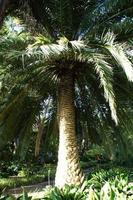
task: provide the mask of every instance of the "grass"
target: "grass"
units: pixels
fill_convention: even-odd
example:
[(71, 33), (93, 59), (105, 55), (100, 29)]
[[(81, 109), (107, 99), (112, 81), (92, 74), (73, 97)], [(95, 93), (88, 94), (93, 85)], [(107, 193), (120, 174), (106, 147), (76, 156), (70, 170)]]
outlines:
[(21, 177), (20, 179), (18, 178), (4, 178), (0, 180), (0, 189), (9, 188), (15, 188), (15, 187), (27, 185), (36, 183), (37, 182), (44, 181), (45, 176), (41, 176), (37, 175), (38, 176), (33, 175), (35, 176), (27, 177)]
[(37, 174), (22, 177), (18, 176), (5, 178), (1, 178), (0, 181), (0, 191), (1, 191), (6, 188), (13, 188), (17, 187), (30, 185), (38, 183), (45, 181), (47, 181), (50, 179), (48, 178), (53, 179), (55, 175), (55, 167), (53, 166), (54, 167), (49, 167), (41, 169)]

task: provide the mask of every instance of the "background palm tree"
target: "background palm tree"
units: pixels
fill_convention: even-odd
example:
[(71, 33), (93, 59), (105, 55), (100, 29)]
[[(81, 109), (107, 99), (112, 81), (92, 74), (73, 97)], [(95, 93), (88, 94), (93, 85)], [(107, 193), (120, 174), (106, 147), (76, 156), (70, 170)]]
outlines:
[[(118, 119), (116, 111), (116, 105), (115, 92), (113, 82), (117, 80), (114, 69), (121, 66), (130, 82), (133, 81), (133, 69), (131, 63), (126, 56), (125, 47), (119, 43), (133, 35), (130, 27), (132, 27), (132, 20), (131, 18), (132, 4), (130, 0), (129, 3), (121, 1), (87, 1), (83, 0), (79, 1), (39, 1), (26, 1), (22, 6), (21, 10), (16, 11), (26, 22), (28, 19), (29, 25), (33, 20), (31, 13), (35, 18), (38, 23), (33, 23), (35, 27), (40, 23), (39, 29), (43, 35), (36, 36), (37, 32), (35, 31), (33, 36), (20, 34), (18, 38), (14, 37), (4, 37), (1, 41), (1, 57), (5, 65), (9, 67), (9, 76), (12, 72), (15, 76), (8, 79), (12, 82), (7, 91), (11, 91), (7, 101), (4, 102), (1, 113), (1, 127), (2, 137), (5, 137), (2, 130), (9, 130), (9, 124), (13, 137), (15, 130), (17, 135), (20, 129), (25, 132), (33, 124), (36, 114), (39, 112), (41, 103), (50, 95), (56, 102), (58, 106), (56, 107), (58, 119), (59, 133), (59, 145), (58, 162), (55, 183), (58, 186), (62, 187), (66, 184), (82, 184), (84, 177), (80, 169), (78, 153), (78, 148), (76, 138), (76, 132), (75, 95), (75, 90), (82, 93), (82, 81), (84, 84), (84, 88), (88, 93), (89, 97), (94, 100), (94, 96), (99, 102), (104, 96), (109, 107), (114, 124), (118, 124)], [(28, 110), (24, 111), (23, 107), (27, 98), (30, 99), (31, 95), (35, 101), (34, 112), (28, 113)], [(27, 125), (23, 126), (21, 122), (27, 112)], [(90, 88), (98, 88), (101, 94), (96, 95)], [(23, 115), (15, 110), (14, 104), (19, 110), (23, 110)], [(19, 45), (16, 51), (12, 49), (13, 44), (15, 48)], [(16, 113), (16, 118), (10, 114), (14, 112)], [(16, 5), (16, 1), (12, 8), (14, 10)], [(6, 128), (3, 124), (3, 121), (6, 121)], [(99, 115), (98, 109), (95, 115)], [(20, 59), (22, 62), (22, 66), (20, 66)], [(28, 14), (24, 15), (23, 10)], [(26, 92), (30, 90), (30, 94)], [(115, 37), (114, 33), (118, 34)], [(7, 92), (5, 96), (7, 99)], [(18, 113), (20, 117), (18, 118)], [(125, 4), (126, 8), (124, 9)]]

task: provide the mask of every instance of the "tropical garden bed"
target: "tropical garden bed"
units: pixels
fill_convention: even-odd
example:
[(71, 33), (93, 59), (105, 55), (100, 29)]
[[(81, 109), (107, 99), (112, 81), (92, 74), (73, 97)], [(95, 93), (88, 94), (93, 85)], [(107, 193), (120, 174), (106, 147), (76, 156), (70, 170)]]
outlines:
[[(26, 190), (24, 190), (23, 194), (24, 195), (20, 194), (16, 196), (21, 196), (21, 199), (23, 199), (27, 200), (31, 198), (34, 199), (47, 199), (52, 200), (56, 199), (63, 200), (93, 200), (105, 200), (109, 199), (116, 200), (114, 199), (120, 200), (124, 199), (128, 200), (132, 200), (133, 198), (133, 169), (128, 169), (122, 167), (110, 169), (104, 169), (94, 170), (93, 172), (89, 173), (87, 178), (82, 187), (70, 186), (66, 186), (62, 189), (58, 189), (60, 188), (50, 186), (45, 188), (41, 188), (41, 192), (34, 190), (29, 196), (26, 192)], [(11, 199), (15, 199), (10, 195), (1, 195), (1, 199), (8, 199), (9, 196)]]

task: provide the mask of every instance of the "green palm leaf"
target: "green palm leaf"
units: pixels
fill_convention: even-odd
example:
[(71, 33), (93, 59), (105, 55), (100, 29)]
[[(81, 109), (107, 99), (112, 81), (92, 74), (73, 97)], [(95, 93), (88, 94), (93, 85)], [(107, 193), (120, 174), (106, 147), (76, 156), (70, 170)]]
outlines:
[(119, 45), (114, 42), (115, 38), (114, 34), (110, 32), (109, 32), (102, 38), (102, 42), (104, 43), (104, 48), (105, 48), (109, 51), (116, 61), (118, 65), (122, 67), (125, 72), (126, 75), (129, 81), (133, 81), (133, 68), (131, 63), (128, 59), (121, 45), (119, 43)]
[(116, 112), (116, 108), (115, 95), (113, 89), (113, 76), (112, 69), (108, 63), (106, 61), (102, 60), (95, 60), (97, 59), (94, 60), (95, 64), (96, 71), (99, 75), (101, 86), (103, 86), (104, 90), (104, 94), (105, 98), (109, 104), (111, 112), (112, 119), (114, 120), (117, 125), (118, 123), (118, 121)]

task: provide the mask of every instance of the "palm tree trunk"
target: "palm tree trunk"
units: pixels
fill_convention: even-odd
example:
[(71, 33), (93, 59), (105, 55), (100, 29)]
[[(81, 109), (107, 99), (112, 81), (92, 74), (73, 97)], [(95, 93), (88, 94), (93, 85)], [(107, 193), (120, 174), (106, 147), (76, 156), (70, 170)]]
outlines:
[(82, 183), (84, 178), (80, 168), (79, 161), (78, 148), (76, 139), (75, 118), (74, 94), (74, 83), (73, 76), (71, 72), (68, 72), (61, 76), (59, 86), (59, 105), (58, 109), (59, 117), (58, 115), (59, 125), (59, 145), (58, 158), (58, 162), (55, 181), (55, 185), (59, 187), (63, 187), (66, 184), (70, 185), (72, 184), (77, 185)]

